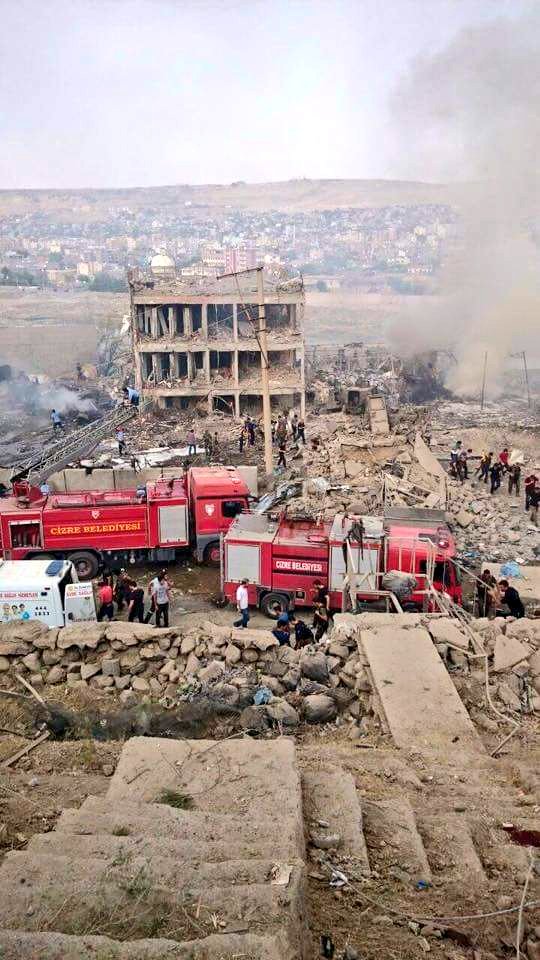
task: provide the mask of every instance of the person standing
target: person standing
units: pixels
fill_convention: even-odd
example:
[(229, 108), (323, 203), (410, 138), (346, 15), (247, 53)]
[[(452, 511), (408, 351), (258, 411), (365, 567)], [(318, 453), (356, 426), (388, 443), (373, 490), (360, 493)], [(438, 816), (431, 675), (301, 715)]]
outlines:
[(525, 511), (529, 511), (531, 496), (538, 482), (538, 478), (535, 474), (531, 474), (526, 477), (524, 482), (525, 490)]
[(318, 603), (315, 608), (313, 620), (313, 628), (315, 632), (315, 640), (318, 641), (326, 634), (329, 626), (329, 617), (327, 608), (322, 603)]
[(188, 449), (188, 456), (195, 455), (197, 451), (197, 441), (195, 433), (193, 427), (188, 431), (187, 437)]
[(508, 448), (505, 447), (499, 455), (499, 461), (502, 467), (503, 472), (507, 472), (508, 468), (509, 454)]
[(205, 429), (203, 436), (203, 441), (206, 459), (208, 462), (211, 458), (212, 452), (212, 438), (210, 433), (208, 429)]
[(491, 466), (490, 470), (491, 486), (490, 493), (493, 494), (500, 488), (501, 484), (502, 465), (498, 460)]
[(169, 627), (169, 614), (170, 592), (169, 582), (163, 572), (158, 575), (157, 581), (157, 586), (155, 590), (156, 620), (156, 627), (160, 627), (163, 619), (163, 627)]
[(295, 412), (291, 420), (291, 431), (293, 439), (296, 443), (298, 436), (298, 426), (299, 420), (298, 416)]
[(129, 595), (128, 616), (128, 621), (133, 623), (136, 619), (141, 623), (145, 623), (144, 598), (144, 590), (135, 582), (133, 585)]
[(490, 470), (492, 462), (493, 455), (492, 451), (488, 453), (483, 450), (478, 470), (480, 480), (487, 484), (489, 477)]
[(510, 496), (514, 492), (519, 497), (520, 491), (521, 467), (518, 463), (510, 465), (508, 472), (508, 492)]
[(59, 430), (63, 430), (63, 422), (60, 413), (53, 408), (50, 415), (50, 418), (52, 422), (53, 430), (55, 433)]
[(247, 423), (248, 441), (250, 446), (255, 446), (255, 423), (251, 417), (248, 417)]
[(239, 438), (239, 452), (242, 453), (244, 448), (246, 437), (246, 433), (244, 428), (242, 428)]
[(537, 482), (529, 496), (529, 516), (530, 522), (536, 526), (538, 526), (538, 510), (540, 502), (540, 486)]
[(122, 427), (117, 427), (116, 432), (116, 438), (118, 445), (118, 451), (120, 456), (122, 456), (126, 448), (126, 439), (125, 432)]
[(305, 423), (303, 418), (299, 418), (297, 426), (297, 441), (302, 441), (304, 446), (306, 442), (305, 435)]
[(457, 478), (459, 476), (458, 469), (458, 465), (459, 459), (462, 449), (462, 445), (461, 441), (457, 441), (452, 449), (450, 453), (450, 471), (451, 475)]
[(281, 466), (286, 470), (286, 459), (285, 455), (286, 451), (286, 445), (285, 440), (280, 441), (278, 454), (277, 469)]
[(248, 591), (247, 587), (249, 582), (248, 579), (243, 579), (237, 589), (236, 594), (236, 603), (238, 612), (240, 613), (240, 618), (232, 624), (237, 627), (247, 628), (250, 617), (249, 612), (249, 604)]
[(100, 622), (105, 618), (112, 622), (114, 615), (113, 594), (113, 590), (108, 581), (104, 579), (100, 585), (98, 593), (99, 603), (99, 607), (97, 616), (97, 620)]

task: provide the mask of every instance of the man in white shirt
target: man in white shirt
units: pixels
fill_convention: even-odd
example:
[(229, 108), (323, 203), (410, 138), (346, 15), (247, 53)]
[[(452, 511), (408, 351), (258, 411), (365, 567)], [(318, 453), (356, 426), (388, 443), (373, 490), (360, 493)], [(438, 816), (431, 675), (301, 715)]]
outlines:
[(164, 627), (169, 627), (169, 601), (170, 599), (169, 584), (164, 573), (159, 573), (157, 580), (157, 585), (153, 594), (155, 600), (156, 610), (156, 627), (160, 627), (162, 618)]
[(237, 608), (240, 614), (240, 619), (234, 622), (234, 626), (237, 627), (247, 628), (248, 623), (250, 618), (249, 613), (249, 605), (247, 585), (249, 581), (247, 579), (243, 579), (237, 589), (236, 596), (236, 600)]

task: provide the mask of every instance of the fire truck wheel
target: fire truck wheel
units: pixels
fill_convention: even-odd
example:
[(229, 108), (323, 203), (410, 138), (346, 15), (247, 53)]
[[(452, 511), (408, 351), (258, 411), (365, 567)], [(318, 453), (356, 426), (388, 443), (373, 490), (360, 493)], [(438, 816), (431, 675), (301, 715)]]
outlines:
[(80, 551), (70, 554), (68, 558), (73, 564), (76, 570), (79, 580), (84, 581), (93, 579), (97, 576), (99, 569), (99, 560), (93, 553), (85, 551)]
[(272, 619), (277, 620), (280, 615), (289, 610), (290, 603), (289, 599), (286, 595), (273, 592), (264, 595), (260, 603), (260, 609), (265, 615)]
[(204, 563), (211, 566), (219, 566), (221, 558), (220, 545), (218, 541), (216, 541), (207, 545), (204, 551)]

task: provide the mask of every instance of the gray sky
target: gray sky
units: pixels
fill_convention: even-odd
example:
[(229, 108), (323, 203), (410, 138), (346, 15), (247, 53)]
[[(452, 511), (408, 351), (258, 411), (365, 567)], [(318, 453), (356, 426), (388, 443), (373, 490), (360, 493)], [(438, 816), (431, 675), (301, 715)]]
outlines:
[(388, 105), (416, 56), (442, 50), (458, 30), (501, 16), (516, 17), (531, 5), (520, 0), (267, 0), (5, 0), (0, 0), (0, 188), (43, 187), (114, 187), (163, 184), (277, 180), (303, 176), (324, 178), (373, 177), (433, 179), (438, 171), (418, 158), (414, 169), (393, 138)]

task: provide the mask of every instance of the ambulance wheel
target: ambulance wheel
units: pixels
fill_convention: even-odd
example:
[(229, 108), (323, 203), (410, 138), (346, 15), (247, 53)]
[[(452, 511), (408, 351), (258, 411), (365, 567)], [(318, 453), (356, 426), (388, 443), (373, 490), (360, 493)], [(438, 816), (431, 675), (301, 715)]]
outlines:
[(217, 541), (207, 545), (204, 551), (204, 564), (211, 566), (219, 566), (221, 559), (220, 543)]
[(70, 554), (68, 558), (74, 565), (79, 580), (84, 581), (91, 580), (97, 576), (99, 569), (99, 561), (95, 554), (85, 551), (79, 551)]
[(264, 595), (260, 603), (260, 609), (266, 616), (272, 619), (277, 620), (282, 613), (288, 612), (290, 603), (289, 598), (285, 595), (273, 592)]

